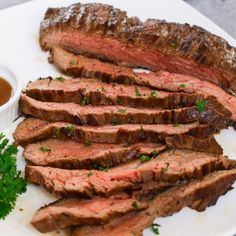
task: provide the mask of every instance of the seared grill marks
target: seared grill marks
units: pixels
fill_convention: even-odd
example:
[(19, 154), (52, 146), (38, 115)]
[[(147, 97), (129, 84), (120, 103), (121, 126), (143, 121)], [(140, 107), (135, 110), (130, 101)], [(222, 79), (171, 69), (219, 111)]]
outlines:
[(167, 22), (150, 19), (145, 22), (141, 22), (138, 18), (129, 18), (125, 12), (107, 5), (97, 4), (75, 4), (66, 8), (57, 8), (48, 10), (41, 24), (40, 39), (41, 47), (45, 50), (51, 49), (55, 46), (60, 46), (70, 51), (130, 66), (147, 68), (153, 71), (158, 71), (162, 69), (183, 74), (190, 74), (201, 79), (210, 81), (220, 86), (226, 90), (232, 89), (235, 92), (236, 78), (235, 74), (236, 62), (236, 53), (235, 48), (231, 47), (226, 41), (212, 34), (197, 26), (192, 27), (187, 24), (166, 23)]
[[(79, 78), (67, 79), (60, 77), (54, 79), (50, 77), (29, 83), (21, 97), (20, 106), (23, 114), (32, 116), (19, 124), (14, 134), (15, 143), (24, 147), (23, 155), (27, 162), (25, 172), (27, 180), (31, 183), (42, 186), (50, 192), (63, 198), (40, 209), (35, 215), (31, 224), (42, 233), (73, 226), (73, 236), (86, 235), (121, 235), (126, 236), (141, 235), (144, 228), (149, 227), (157, 216), (171, 215), (186, 206), (201, 211), (216, 202), (219, 196), (227, 192), (236, 178), (235, 162), (222, 155), (223, 151), (212, 135), (228, 125), (231, 120), (236, 121), (236, 100), (230, 93), (236, 93), (236, 51), (223, 40), (195, 26), (184, 25), (152, 20), (142, 22), (137, 18), (128, 18), (126, 13), (107, 5), (97, 4), (76, 4), (66, 8), (48, 9), (41, 26), (40, 35), (41, 47), (51, 52), (50, 62), (54, 63), (61, 71)], [(149, 73), (140, 73), (134, 70), (134, 66), (149, 69)]]

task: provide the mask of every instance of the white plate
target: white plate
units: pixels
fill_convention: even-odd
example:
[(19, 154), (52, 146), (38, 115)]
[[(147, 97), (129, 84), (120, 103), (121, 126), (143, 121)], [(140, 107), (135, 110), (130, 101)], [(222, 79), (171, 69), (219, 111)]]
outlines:
[[(38, 38), (39, 24), (46, 10), (50, 6), (66, 6), (77, 1), (69, 0), (53, 0), (49, 1), (41, 0), (37, 0), (31, 2), (1, 11), (0, 12), (0, 61), (14, 66), (13, 70), (25, 85), (31, 80), (50, 75), (53, 76), (60, 75), (53, 66), (47, 63), (47, 53), (42, 52), (38, 43)], [(187, 208), (176, 214), (170, 217), (157, 219), (157, 222), (161, 224), (160, 232), (162, 236), (190, 236), (220, 236), (224, 235), (231, 236), (236, 232), (236, 190), (232, 190), (226, 195), (220, 198), (216, 206), (212, 207), (201, 213), (196, 212)], [(208, 19), (180, 0), (98, 0), (97, 2), (108, 3), (127, 11), (130, 16), (139, 16), (142, 20), (149, 18), (165, 19), (169, 21), (182, 22), (186, 22), (199, 25), (227, 39), (232, 45), (236, 45), (236, 42), (226, 33)], [(23, 194), (18, 200), (16, 208), (4, 221), (0, 221), (0, 234), (6, 236), (13, 236), (40, 235), (29, 223), (33, 215), (38, 208), (55, 199), (41, 188), (29, 185), (27, 193)], [(236, 157), (236, 133), (232, 129), (222, 131), (216, 138), (224, 148), (225, 154), (232, 158)], [(2, 127), (0, 123), (0, 129), (7, 133), (10, 139), (16, 125), (16, 123), (9, 127)], [(18, 166), (23, 170), (24, 166), (24, 162), (19, 152)], [(59, 233), (52, 233), (46, 235), (66, 235), (63, 232)], [(151, 230), (146, 230), (145, 235), (152, 235)], [(92, 1), (80, 1), (83, 2), (94, 2)], [(22, 207), (23, 211), (18, 210)]]

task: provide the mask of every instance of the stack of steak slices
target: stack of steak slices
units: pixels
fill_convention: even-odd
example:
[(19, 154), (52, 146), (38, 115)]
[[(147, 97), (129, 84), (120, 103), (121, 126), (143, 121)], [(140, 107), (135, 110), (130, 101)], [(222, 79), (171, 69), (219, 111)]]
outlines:
[[(47, 232), (72, 226), (72, 236), (87, 235), (141, 235), (144, 229), (151, 226), (155, 217), (171, 215), (186, 206), (201, 211), (214, 204), (220, 196), (228, 191), (236, 178), (235, 162), (222, 155), (223, 151), (213, 135), (229, 125), (231, 121), (236, 121), (236, 103), (233, 94), (236, 90), (234, 57), (230, 62), (225, 54), (235, 50), (224, 41), (200, 28), (151, 20), (143, 23), (136, 18), (127, 18), (126, 13), (107, 5), (95, 4), (76, 4), (67, 8), (49, 9), (41, 25), (40, 38), (41, 47), (51, 52), (50, 61), (56, 65), (61, 71), (74, 77), (70, 79), (48, 77), (29, 83), (22, 94), (20, 104), (22, 113), (30, 117), (19, 124), (14, 134), (15, 143), (24, 147), (23, 155), (27, 162), (26, 177), (29, 182), (43, 187), (61, 199), (38, 210), (31, 222), (35, 228), (41, 232)], [(152, 70), (147, 73), (135, 72), (132, 67), (139, 67)]]

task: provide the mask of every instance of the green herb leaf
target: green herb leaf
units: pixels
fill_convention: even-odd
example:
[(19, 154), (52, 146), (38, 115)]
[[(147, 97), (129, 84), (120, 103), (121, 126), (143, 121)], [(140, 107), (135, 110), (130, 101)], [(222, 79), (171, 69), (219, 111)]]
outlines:
[(110, 167), (108, 166), (104, 167), (98, 166), (97, 169), (101, 171), (108, 172), (108, 171)]
[(137, 85), (136, 87), (135, 85), (135, 92), (136, 96), (142, 96), (142, 95), (138, 89)]
[(197, 111), (200, 112), (204, 111), (207, 103), (207, 100), (202, 99), (198, 101), (197, 100), (196, 107)]
[(122, 99), (119, 98), (116, 100), (117, 104), (121, 105), (122, 103)]
[(132, 203), (132, 207), (135, 209), (139, 209), (139, 207), (137, 201), (135, 201)]
[(141, 162), (146, 162), (151, 160), (152, 159), (148, 156), (143, 154), (143, 156), (142, 154), (139, 158)]
[(70, 65), (77, 65), (78, 64), (78, 60), (71, 60), (70, 63)]
[(5, 219), (6, 216), (14, 209), (18, 196), (26, 191), (26, 181), (22, 178), (20, 176), (21, 172), (17, 170), (16, 162), (16, 158), (18, 150), (17, 150), (16, 146), (12, 145), (9, 145), (9, 140), (5, 138), (5, 137), (1, 132), (0, 134), (0, 191), (0, 219)]
[(66, 126), (66, 128), (69, 132), (73, 132), (75, 128), (75, 126), (71, 124), (70, 124)]
[(150, 157), (156, 157), (158, 155), (158, 151), (157, 150), (153, 150), (150, 155), (152, 156)]
[(104, 92), (106, 92), (106, 89), (102, 86), (101, 90)]
[(55, 78), (55, 79), (61, 82), (62, 82), (66, 79), (64, 77), (60, 76), (58, 77)]
[(39, 148), (39, 152), (40, 151), (44, 153), (48, 153), (52, 151), (51, 150), (50, 148), (46, 148), (43, 147)]
[(185, 88), (187, 85), (183, 83), (179, 85), (180, 87)]
[(93, 175), (92, 171), (89, 171), (87, 175), (89, 177)]
[(82, 106), (88, 105), (89, 103), (89, 98), (86, 96), (84, 96), (80, 103)]
[(61, 131), (61, 128), (57, 127), (55, 127), (54, 132), (56, 136), (59, 136)]
[(124, 113), (128, 110), (126, 109), (118, 109), (117, 111), (121, 113)]
[(151, 227), (153, 233), (157, 235), (159, 235), (159, 227), (160, 227), (162, 226), (156, 223), (153, 223)]
[(179, 125), (180, 124), (176, 123), (171, 126), (175, 127), (178, 127)]
[(121, 121), (117, 118), (113, 118), (111, 122), (112, 122), (113, 125), (120, 125), (121, 123)]
[(157, 95), (156, 91), (151, 91), (150, 97), (151, 96), (152, 97), (156, 97)]
[(87, 148), (88, 147), (92, 146), (92, 141), (88, 140), (86, 140), (84, 144)]

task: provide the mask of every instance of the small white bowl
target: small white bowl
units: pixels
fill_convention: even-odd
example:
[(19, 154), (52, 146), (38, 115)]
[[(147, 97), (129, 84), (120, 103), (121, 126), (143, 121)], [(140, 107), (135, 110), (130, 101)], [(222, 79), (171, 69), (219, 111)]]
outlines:
[(4, 65), (0, 65), (0, 76), (4, 79), (9, 82), (12, 87), (13, 91), (12, 90), (12, 95), (8, 102), (1, 106), (0, 107), (0, 131), (9, 128), (9, 127), (13, 121), (17, 118), (18, 114), (18, 104), (21, 92), (22, 87), (22, 83), (18, 80), (16, 76), (12, 71), (9, 66)]

